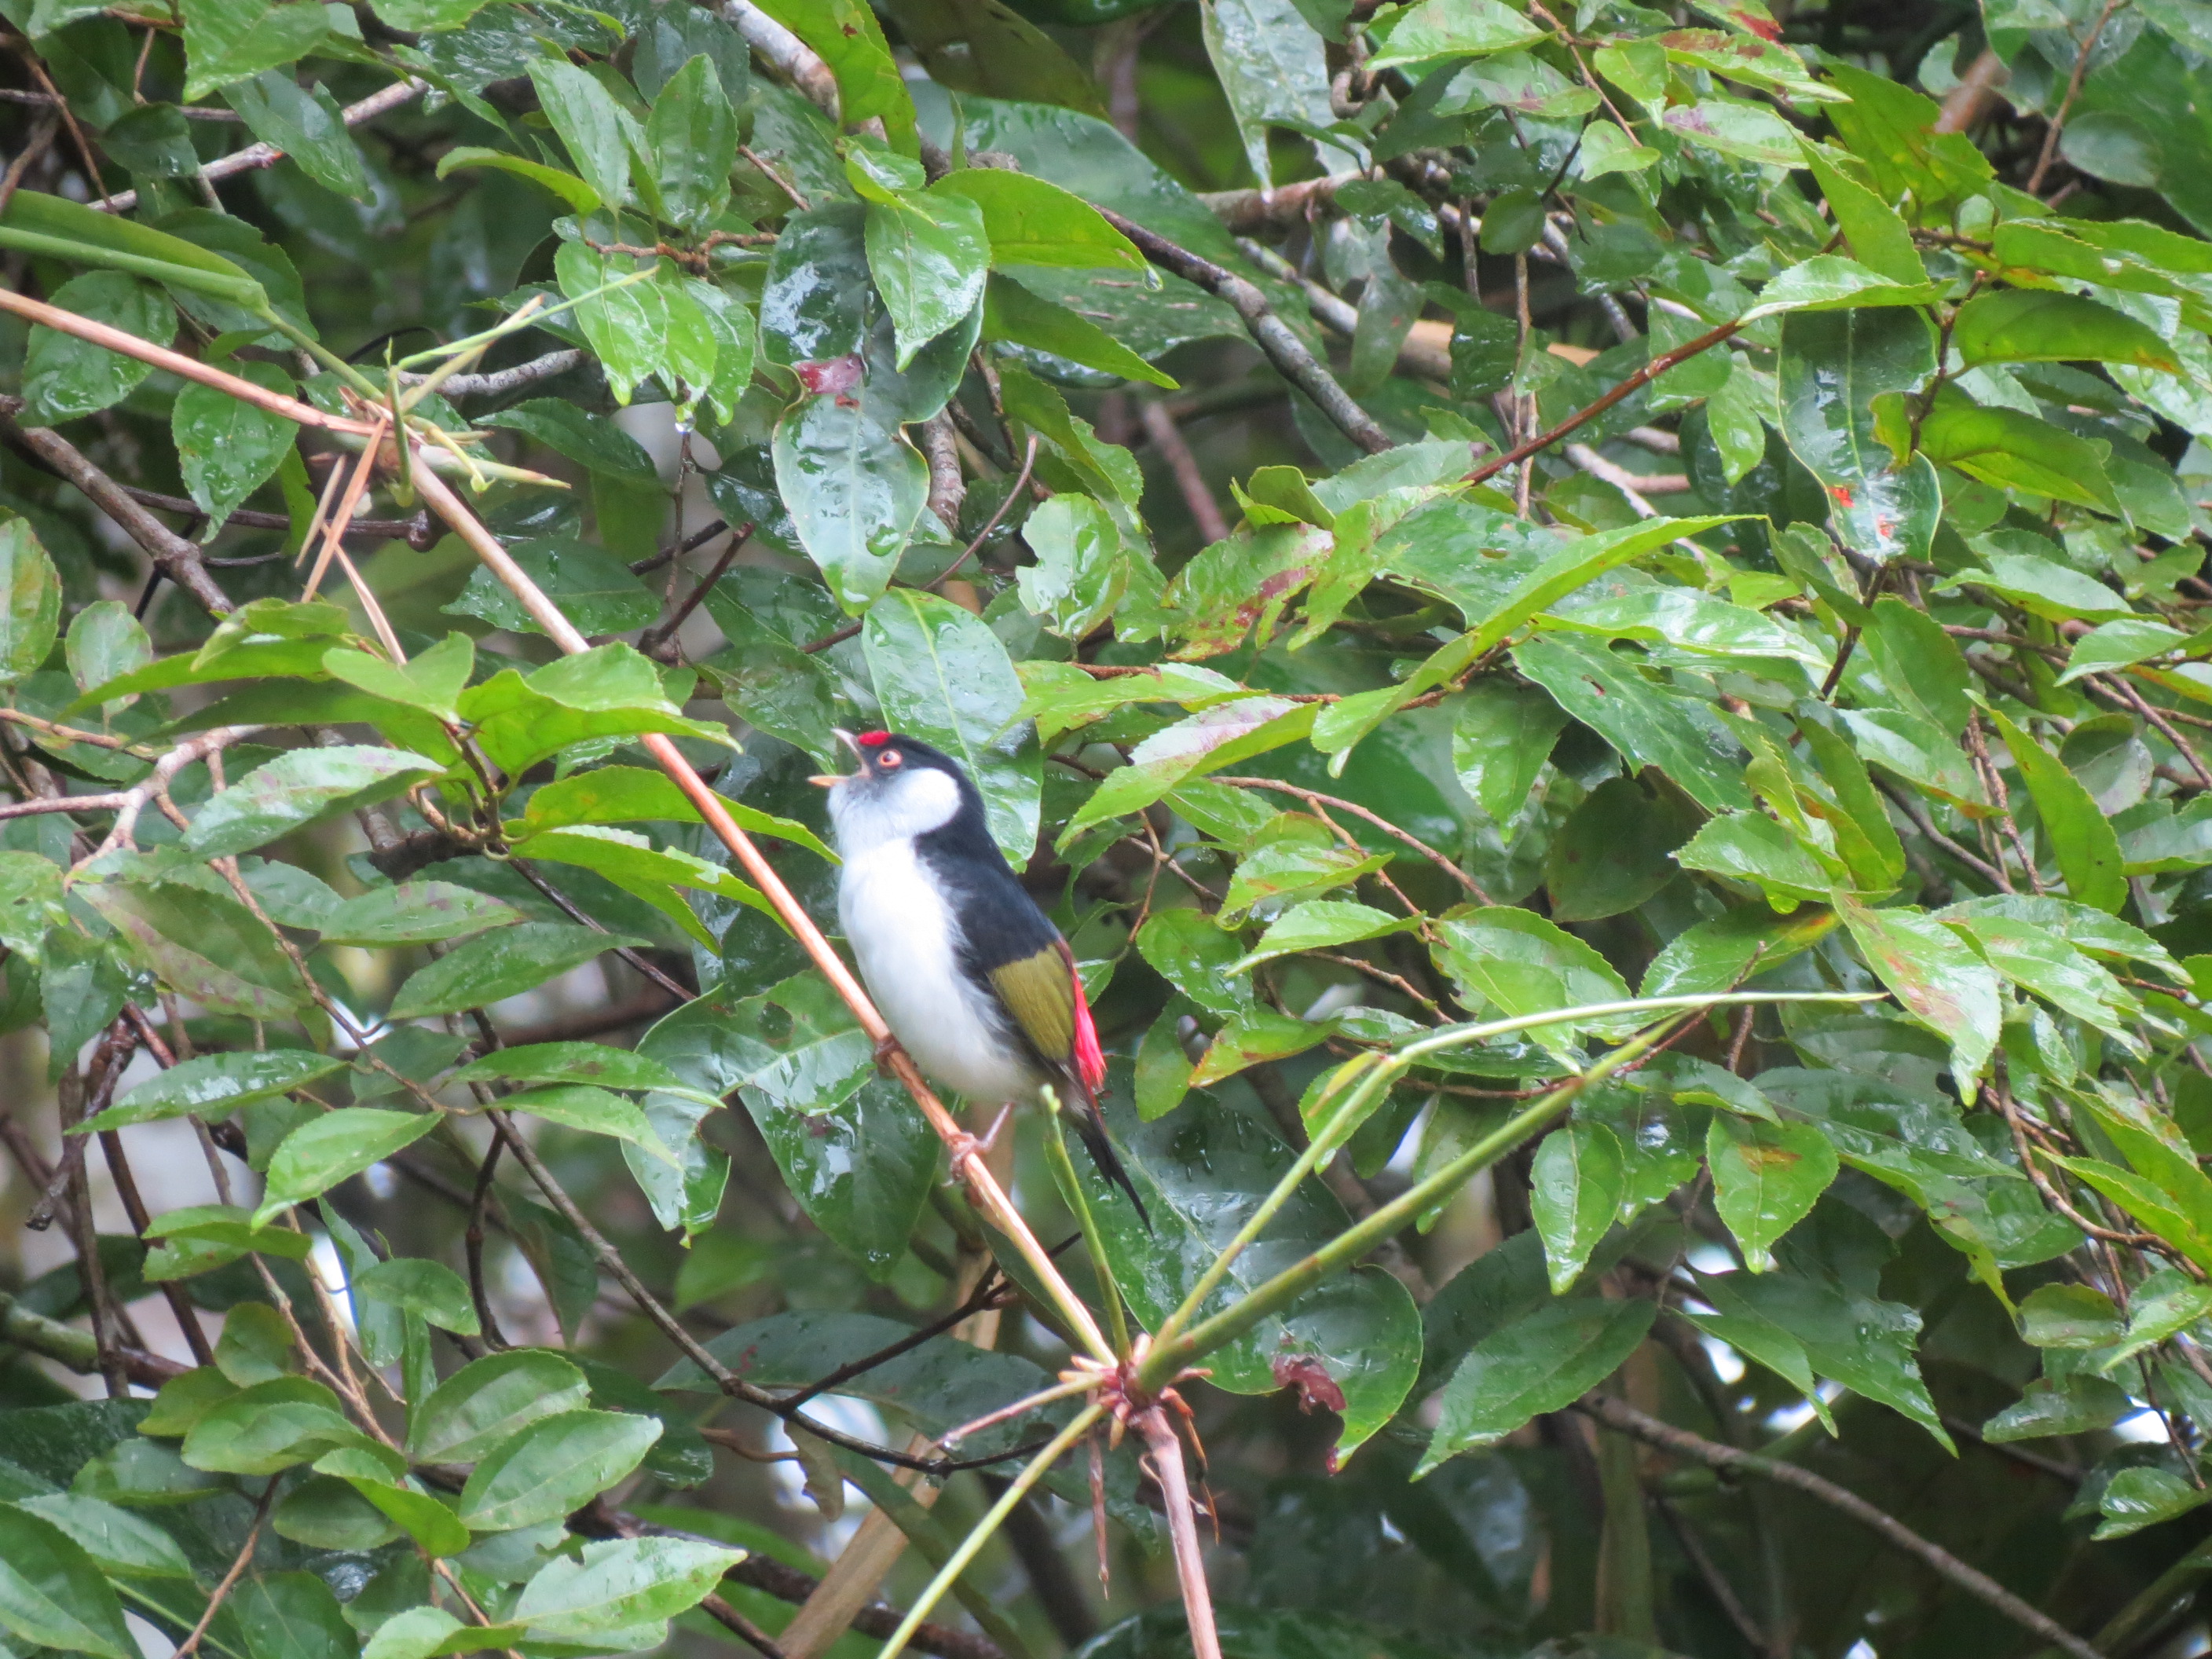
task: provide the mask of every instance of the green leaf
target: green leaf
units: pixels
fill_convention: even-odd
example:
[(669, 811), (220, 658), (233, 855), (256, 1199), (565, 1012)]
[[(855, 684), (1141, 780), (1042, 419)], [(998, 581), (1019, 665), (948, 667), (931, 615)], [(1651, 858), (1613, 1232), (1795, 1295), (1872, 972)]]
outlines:
[(896, 367), (903, 372), (921, 348), (969, 315), (981, 301), (992, 256), (981, 205), (963, 194), (928, 192), (897, 196), (889, 202), (870, 201), (866, 207), (865, 243), (870, 271), (896, 327)]
[(185, 25), (184, 41), (188, 70), (183, 98), (187, 104), (196, 102), (219, 88), (293, 63), (309, 55), (321, 42), (331, 27), (322, 6), (311, 3), (268, 6), (252, 0), (217, 0), (197, 8)]
[(2126, 1536), (2151, 1525), (2173, 1519), (2212, 1499), (2212, 1490), (2193, 1485), (2168, 1470), (2154, 1468), (2131, 1468), (2115, 1474), (2098, 1497), (2098, 1508), (2104, 1519), (2091, 1537), (2099, 1541)]
[(1565, 1295), (1581, 1275), (1593, 1252), (1616, 1219), (1626, 1193), (1622, 1145), (1611, 1129), (1596, 1121), (1578, 1120), (1550, 1133), (1539, 1146), (1530, 1170), (1530, 1209), (1544, 1246), (1553, 1295)]
[(1060, 266), (1081, 269), (1120, 267), (1149, 277), (1150, 268), (1141, 253), (1089, 203), (1066, 189), (1028, 173), (997, 168), (970, 167), (953, 171), (930, 188), (931, 197), (957, 196), (974, 203), (980, 210), (994, 266)]
[(1832, 875), (1785, 826), (1759, 812), (1735, 812), (1708, 820), (1692, 840), (1674, 855), (1683, 867), (1757, 885), (1773, 909), (1787, 915), (1801, 902), (1825, 899), (1832, 884)]
[(645, 130), (646, 144), (653, 161), (659, 195), (667, 217), (679, 225), (696, 228), (710, 222), (729, 201), (730, 174), (738, 141), (738, 122), (713, 61), (703, 54), (691, 58), (656, 94)]
[(516, 1622), (528, 1625), (534, 1638), (589, 1638), (602, 1632), (627, 1632), (688, 1610), (715, 1589), (722, 1577), (746, 1553), (695, 1539), (638, 1538), (587, 1543), (575, 1559), (562, 1558), (547, 1564), (525, 1587), (511, 1613)]
[(246, 1304), (228, 1315), (215, 1351), (215, 1364), (227, 1380), (241, 1389), (291, 1375), (295, 1359), (290, 1328), (275, 1308), (261, 1304)]
[(234, 1591), (236, 1625), (244, 1632), (252, 1659), (356, 1659), (359, 1639), (349, 1624), (334, 1593), (323, 1578), (308, 1571), (261, 1574), (241, 1581)]
[(139, 1649), (125, 1626), (121, 1605), (93, 1557), (55, 1522), (13, 1505), (0, 1505), (0, 1624), (29, 1646), (99, 1655), (104, 1659), (137, 1659)]
[(628, 645), (615, 641), (574, 656), (565, 656), (533, 671), (526, 678), (510, 668), (463, 692), (456, 701), (461, 717), (475, 725), (477, 740), (492, 763), (514, 777), (540, 760), (590, 738), (658, 732), (687, 736), (727, 745), (727, 729), (710, 723), (687, 720), (672, 702), (653, 664)]
[(2091, 1433), (2108, 1429), (2136, 1409), (2124, 1390), (2107, 1378), (2077, 1372), (2057, 1384), (2039, 1379), (2028, 1383), (2020, 1401), (1989, 1419), (1980, 1430), (1984, 1440), (1998, 1444), (2052, 1436)]
[(561, 1356), (538, 1349), (514, 1349), (472, 1361), (453, 1374), (415, 1407), (406, 1445), (410, 1459), (419, 1463), (471, 1464), (537, 1420), (577, 1411), (586, 1403), (589, 1389), (582, 1372)]
[(142, 887), (103, 882), (79, 884), (75, 891), (121, 935), (129, 949), (172, 988), (214, 1012), (265, 1019), (289, 1014), (308, 1000), (295, 969), (270, 932), (234, 899), (179, 885)]
[(2182, 367), (2166, 342), (2143, 323), (2093, 300), (2050, 290), (2016, 289), (1979, 294), (1961, 305), (1953, 322), (1950, 343), (1967, 366), (1990, 362), (2089, 361), (2114, 362), (2179, 374)]
[(555, 1042), (494, 1050), (461, 1067), (447, 1080), (449, 1084), (501, 1080), (530, 1083), (586, 1083), (613, 1089), (684, 1091), (687, 1086), (680, 1075), (667, 1066), (643, 1054), (581, 1042)]
[(986, 284), (981, 327), (982, 338), (1024, 346), (1097, 371), (1173, 390), (1179, 384), (1096, 322), (1075, 310), (1038, 295), (1014, 279), (994, 271)]
[(1962, 1097), (1971, 1102), (1978, 1079), (1996, 1044), (2002, 1015), (1996, 975), (1954, 933), (1917, 911), (1904, 909), (1874, 911), (1840, 896), (1836, 907), (1867, 963), (1915, 1018), (1951, 1044), (1953, 1073)]
[(286, 69), (276, 69), (228, 86), (224, 97), (257, 138), (273, 146), (325, 189), (358, 202), (368, 202), (374, 195), (360, 152), (346, 127), (342, 111), (325, 84), (302, 88)]
[[(65, 641), (66, 659), (72, 678), (82, 692), (145, 666), (152, 659), (152, 647), (147, 631), (125, 605), (118, 600), (100, 599), (84, 607), (71, 619)], [(135, 699), (120, 699), (103, 711), (112, 714)]]
[(2013, 409), (1981, 407), (1947, 386), (1918, 429), (1922, 452), (1931, 461), (1952, 467), (1981, 482), (2117, 514), (2122, 511), (2104, 468), (2107, 446), (2065, 431), (2040, 418)]
[(1771, 1245), (1806, 1215), (1839, 1170), (1836, 1148), (1819, 1127), (1806, 1124), (1759, 1121), (1722, 1113), (1713, 1118), (1707, 1135), (1707, 1157), (1713, 1180), (1715, 1208), (1742, 1249), (1747, 1267), (1758, 1273), (1772, 1266)]
[(175, 1540), (166, 1531), (131, 1511), (100, 1499), (73, 1492), (17, 1498), (14, 1505), (49, 1522), (76, 1541), (103, 1571), (115, 1577), (191, 1578), (191, 1568)]
[(438, 1328), (465, 1336), (479, 1335), (481, 1326), (466, 1283), (448, 1267), (425, 1259), (395, 1256), (377, 1263), (350, 1279), (353, 1294), (391, 1305), (420, 1316)]
[(581, 175), (605, 205), (619, 208), (629, 201), (631, 142), (636, 125), (596, 77), (562, 58), (534, 59), (526, 66), (544, 110)]
[(818, 53), (836, 81), (842, 118), (848, 127), (858, 127), (872, 118), (881, 118), (891, 147), (909, 156), (918, 153), (915, 107), (881, 27), (865, 0), (762, 0), (761, 7)]
[(2130, 897), (2120, 845), (2112, 824), (2094, 799), (2060, 760), (1994, 708), (1990, 712), (2027, 784), (2043, 828), (2073, 900), (2097, 909), (2117, 915)]
[(514, 925), (522, 921), (522, 913), (504, 900), (449, 882), (415, 879), (385, 887), (379, 887), (340, 903), (324, 918), (318, 929), (326, 943), (374, 947), (430, 942)]
[(1763, 106), (1723, 97), (1705, 97), (1693, 103), (1670, 105), (1662, 112), (1659, 125), (1695, 145), (1756, 163), (1788, 167), (1801, 164), (1801, 142), (1795, 128)]
[(288, 1228), (265, 1227), (252, 1218), (249, 1211), (239, 1206), (211, 1205), (183, 1207), (155, 1218), (147, 1224), (146, 1237), (159, 1239), (202, 1239), (293, 1260), (302, 1260), (312, 1252), (313, 1240)]
[[(33, 424), (53, 425), (107, 408), (123, 399), (152, 372), (151, 364), (39, 325), (30, 333), (21, 374), (26, 419)], [(118, 271), (94, 271), (73, 278), (52, 293), (50, 304), (164, 347), (171, 343), (176, 329), (176, 305), (161, 289)]]
[(35, 672), (48, 657), (58, 637), (63, 586), (53, 564), (27, 520), (14, 516), (0, 525), (0, 686), (9, 685)]
[(1572, 811), (1552, 842), (1545, 866), (1552, 916), (1561, 921), (1591, 921), (1632, 910), (1654, 896), (1679, 873), (1673, 854), (1690, 836), (1693, 816), (1667, 794), (1650, 795), (1638, 780), (1617, 777), (1602, 782)]
[(1932, 470), (1920, 459), (1899, 457), (1878, 437), (1873, 404), (1877, 398), (1917, 392), (1936, 370), (1936, 341), (1924, 317), (1912, 309), (1876, 308), (1792, 313), (1783, 319), (1778, 371), (1782, 435), (1830, 496), (1832, 526), (1844, 544), (1877, 562), (1900, 556), (1926, 557), (1941, 507), (1940, 489)]
[(2119, 1340), (2126, 1323), (2108, 1297), (2089, 1286), (2054, 1283), (2040, 1285), (2021, 1300), (2018, 1310), (2021, 1340), (2037, 1347), (2075, 1349), (2100, 1348)]
[(590, 214), (603, 205), (597, 191), (579, 177), (566, 171), (496, 149), (474, 146), (457, 146), (446, 151), (439, 159), (436, 176), (442, 180), (452, 171), (477, 167), (488, 167), (503, 171), (530, 180), (552, 193), (579, 214)]
[[(1194, 1091), (1170, 1117), (1139, 1125), (1117, 1085), (1103, 1109), (1153, 1224), (1148, 1231), (1125, 1195), (1082, 1158), (1077, 1170), (1085, 1199), (1098, 1220), (1109, 1260), (1137, 1318), (1152, 1329), (1194, 1287), (1199, 1278), (1288, 1170), (1294, 1154), (1268, 1130)], [(1371, 1267), (1322, 1281), (1278, 1315), (1207, 1357), (1214, 1386), (1237, 1394), (1266, 1394), (1295, 1385), (1305, 1402), (1336, 1411), (1342, 1425), (1336, 1445), (1340, 1459), (1384, 1427), (1403, 1403), (1419, 1370), (1418, 1316), (1401, 1285)], [(1314, 1182), (1294, 1193), (1200, 1312), (1203, 1319), (1342, 1231), (1349, 1222), (1338, 1202)]]
[[(191, 382), (179, 391), (173, 410), (172, 430), (183, 479), (194, 501), (209, 515), (209, 526), (202, 539), (210, 538), (236, 507), (270, 478), (293, 449), (300, 430), (295, 422), (219, 389)], [(267, 362), (234, 364), (233, 370), (264, 389), (288, 397), (296, 394), (295, 382), (282, 368)]]
[[(621, 559), (602, 548), (570, 537), (549, 537), (520, 544), (511, 550), (517, 562), (580, 630), (596, 635), (625, 632), (649, 625), (659, 616), (660, 603)], [(519, 634), (543, 632), (511, 592), (486, 568), (478, 567), (459, 597), (442, 608), (447, 614), (471, 616)]]
[(1040, 816), (1042, 760), (1029, 733), (1006, 718), (1024, 696), (1004, 643), (981, 618), (951, 601), (909, 588), (886, 593), (866, 611), (860, 639), (884, 715), (893, 728), (936, 745), (960, 762), (981, 793), (993, 837), (1017, 869), (1025, 865), (1036, 845)]
[(1576, 1297), (1545, 1303), (1483, 1338), (1466, 1356), (1443, 1391), (1437, 1424), (1415, 1474), (1425, 1474), (1461, 1452), (1493, 1444), (1541, 1413), (1563, 1409), (1609, 1376), (1641, 1343), (1655, 1314), (1653, 1304), (1641, 1299), (1611, 1301), (1595, 1297)]
[(302, 1376), (271, 1380), (242, 1390), (210, 1409), (186, 1434), (179, 1452), (184, 1463), (192, 1468), (231, 1474), (270, 1475), (312, 1460), (333, 1447), (374, 1444), (346, 1419), (330, 1389)]
[(884, 592), (927, 497), (928, 466), (890, 421), (865, 400), (825, 395), (804, 398), (776, 423), (772, 446), (776, 482), (802, 545), (829, 581), (832, 593), (848, 613), (858, 613)]
[(506, 1097), (498, 1103), (502, 1110), (523, 1112), (586, 1133), (607, 1135), (643, 1148), (651, 1156), (673, 1162), (639, 1107), (609, 1091), (586, 1085), (562, 1083), (541, 1085)]
[(1240, 974), (1263, 962), (1309, 951), (1335, 950), (1346, 945), (1416, 929), (1420, 924), (1419, 918), (1392, 915), (1361, 903), (1339, 900), (1316, 899), (1296, 905), (1271, 921), (1255, 946), (1221, 970), (1229, 974)]
[(1496, 823), (1508, 824), (1518, 815), (1568, 718), (1564, 709), (1539, 687), (1519, 685), (1495, 677), (1485, 677), (1455, 702), (1452, 747), (1453, 763), (1462, 787)]
[(284, 1138), (270, 1160), (267, 1187), (253, 1221), (258, 1226), (293, 1202), (316, 1196), (410, 1145), (437, 1125), (435, 1114), (400, 1112), (358, 1107), (327, 1113), (297, 1127)]
[(1544, 31), (1528, 16), (1498, 0), (1419, 0), (1416, 3), (1390, 9), (1372, 25), (1378, 50), (1370, 62), (1377, 69), (1429, 64), (1442, 59), (1489, 55), (1521, 47), (1544, 38)]
[(528, 990), (613, 948), (641, 946), (647, 941), (570, 923), (526, 922), (472, 938), (409, 977), (394, 997), (389, 1017), (394, 1019), (415, 1018), (483, 1006)]
[(204, 858), (226, 856), (255, 848), (308, 825), (388, 799), (444, 769), (434, 762), (407, 752), (373, 746), (343, 745), (294, 750), (258, 768), (211, 799), (195, 816), (184, 840), (187, 848)]
[[(536, 789), (530, 797), (523, 822), (532, 833), (578, 823), (611, 823), (651, 820), (701, 823), (700, 811), (664, 773), (636, 767), (607, 766), (573, 774)], [(748, 832), (788, 841), (834, 864), (837, 856), (805, 825), (725, 797), (720, 805)]]
[(2190, 638), (2179, 630), (2147, 618), (2126, 617), (2100, 624), (2076, 639), (2057, 684), (2063, 686), (2091, 673), (2106, 672), (2180, 649)]
[[(1450, 975), (1471, 1013), (1491, 1008), (1507, 1018), (1628, 999), (1628, 990), (1618, 974), (1598, 951), (1551, 921), (1528, 910), (1496, 905), (1436, 923), (1432, 953), (1439, 968)], [(1579, 1065), (1573, 1045), (1583, 1030), (1599, 1035), (1626, 1035), (1634, 1025), (1620, 1026), (1616, 1018), (1537, 1027), (1528, 1035), (1563, 1064)]]
[(1112, 516), (1091, 497), (1072, 492), (1058, 495), (1036, 507), (1024, 524), (1023, 533), (1037, 561), (1017, 574), (1022, 607), (1040, 618), (1050, 631), (1073, 642), (1085, 639), (1112, 612), (1127, 588), (1132, 556)]
[(1560, 635), (1544, 635), (1513, 649), (1512, 659), (1527, 676), (1543, 688), (1567, 714), (1595, 730), (1636, 768), (1656, 767), (1709, 811), (1749, 810), (1753, 805), (1735, 740), (1704, 702), (1659, 685), (1631, 661), (1596, 642)]
[(540, 1418), (481, 1456), (460, 1495), (459, 1517), (474, 1532), (502, 1531), (562, 1518), (631, 1472), (662, 1431), (662, 1424), (652, 1417), (585, 1409)]
[(562, 400), (541, 398), (483, 416), (477, 424), (520, 432), (596, 475), (649, 491), (662, 488), (651, 455), (610, 416), (588, 410)]
[(102, 1132), (190, 1113), (216, 1120), (250, 1101), (281, 1095), (345, 1068), (345, 1060), (304, 1050), (277, 1048), (203, 1055), (182, 1061), (127, 1091), (112, 1105), (80, 1127), (76, 1133)]

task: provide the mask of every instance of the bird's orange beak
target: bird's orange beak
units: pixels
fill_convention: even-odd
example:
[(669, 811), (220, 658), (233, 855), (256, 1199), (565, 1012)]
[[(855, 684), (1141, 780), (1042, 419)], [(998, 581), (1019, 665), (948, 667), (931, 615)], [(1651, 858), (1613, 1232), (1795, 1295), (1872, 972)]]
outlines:
[[(844, 728), (832, 727), (833, 734), (857, 759), (860, 754), (860, 747), (853, 733)], [(847, 781), (849, 775), (813, 775), (807, 780), (816, 787), (833, 787)]]

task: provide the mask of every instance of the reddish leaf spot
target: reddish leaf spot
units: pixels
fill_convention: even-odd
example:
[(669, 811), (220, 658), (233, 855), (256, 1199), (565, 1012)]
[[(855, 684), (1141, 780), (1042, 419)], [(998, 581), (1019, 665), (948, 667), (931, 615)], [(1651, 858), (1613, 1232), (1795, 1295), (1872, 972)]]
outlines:
[(793, 364), (793, 371), (805, 392), (817, 395), (830, 394), (842, 395), (858, 387), (863, 377), (863, 360), (856, 354)]
[(1279, 1387), (1297, 1389), (1300, 1411), (1306, 1413), (1323, 1409), (1341, 1414), (1346, 1404), (1343, 1390), (1318, 1358), (1310, 1355), (1279, 1354), (1273, 1358), (1271, 1370)]
[(1758, 16), (1742, 9), (1738, 9), (1731, 12), (1731, 16), (1747, 30), (1763, 40), (1772, 41), (1780, 40), (1780, 27), (1770, 19)]
[(1750, 1144), (1739, 1146), (1738, 1152), (1743, 1162), (1754, 1172), (1782, 1174), (1802, 1161), (1801, 1154), (1778, 1147)]
[(1828, 486), (1828, 492), (1838, 505), (1847, 510), (1853, 506), (1855, 498), (1852, 489), (1847, 485)]

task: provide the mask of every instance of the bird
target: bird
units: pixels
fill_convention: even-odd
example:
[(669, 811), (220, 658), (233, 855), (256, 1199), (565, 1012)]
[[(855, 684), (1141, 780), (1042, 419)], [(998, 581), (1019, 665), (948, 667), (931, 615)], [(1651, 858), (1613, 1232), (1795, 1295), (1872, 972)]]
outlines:
[(981, 792), (957, 761), (919, 738), (881, 729), (854, 733), (832, 728), (857, 761), (857, 770), (812, 779), (825, 788), (840, 859), (839, 921), (869, 993), (894, 1035), (927, 1076), (974, 1103), (1037, 1103), (1049, 1086), (1103, 1175), (1126, 1192), (1148, 1231), (1150, 1216), (1106, 1131), (1098, 1101), (1107, 1067), (1071, 946), (1020, 884), (989, 833)]

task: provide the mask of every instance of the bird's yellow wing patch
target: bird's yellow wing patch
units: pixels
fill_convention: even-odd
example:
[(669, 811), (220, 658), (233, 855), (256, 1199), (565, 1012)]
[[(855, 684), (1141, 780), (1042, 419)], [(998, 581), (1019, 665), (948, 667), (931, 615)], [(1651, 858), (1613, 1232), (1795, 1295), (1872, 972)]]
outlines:
[(1073, 1048), (1075, 1030), (1074, 984), (1067, 960), (1056, 944), (1026, 957), (1008, 963), (990, 970), (989, 977), (996, 994), (1030, 1043), (1048, 1060), (1065, 1064)]

